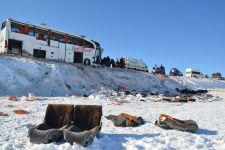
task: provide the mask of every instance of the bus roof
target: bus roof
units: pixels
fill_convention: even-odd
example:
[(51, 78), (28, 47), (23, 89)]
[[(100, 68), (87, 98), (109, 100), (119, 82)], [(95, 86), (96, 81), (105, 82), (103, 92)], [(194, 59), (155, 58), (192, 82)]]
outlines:
[(90, 42), (95, 44), (93, 45), (96, 45), (95, 42), (92, 41), (94, 40), (89, 39), (82, 35), (76, 35), (65, 32), (49, 27), (46, 25), (36, 25), (29, 23), (24, 23), (11, 18), (7, 19), (7, 21), (8, 21), (19, 24), (23, 25), (27, 25), (31, 27), (34, 27), (38, 29), (46, 30), (46, 31), (50, 30), (56, 33), (62, 34), (66, 34), (70, 36), (80, 38), (88, 41)]

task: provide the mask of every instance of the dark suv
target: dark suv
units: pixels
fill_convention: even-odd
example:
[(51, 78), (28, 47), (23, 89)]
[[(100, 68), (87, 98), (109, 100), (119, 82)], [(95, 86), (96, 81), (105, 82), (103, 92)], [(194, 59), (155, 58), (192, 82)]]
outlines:
[(183, 76), (182, 72), (177, 69), (178, 68), (173, 68), (171, 69), (169, 74), (172, 76)]

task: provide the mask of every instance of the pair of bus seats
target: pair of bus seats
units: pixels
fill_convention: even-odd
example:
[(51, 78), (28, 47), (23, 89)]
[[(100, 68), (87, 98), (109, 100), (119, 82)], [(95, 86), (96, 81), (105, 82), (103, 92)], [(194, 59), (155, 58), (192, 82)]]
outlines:
[(98, 134), (101, 128), (102, 106), (98, 105), (79, 105), (55, 104), (49, 104), (46, 110), (45, 118), (43, 123), (37, 126), (31, 126), (28, 131), (28, 135), (31, 143), (39, 144), (43, 143), (45, 144), (53, 142), (58, 142), (64, 140), (70, 144), (77, 143), (83, 146), (88, 146)]

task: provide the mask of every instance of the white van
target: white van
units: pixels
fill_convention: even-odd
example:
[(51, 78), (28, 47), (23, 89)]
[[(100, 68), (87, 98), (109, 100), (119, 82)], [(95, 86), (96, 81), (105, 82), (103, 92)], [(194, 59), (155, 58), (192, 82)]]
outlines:
[(190, 68), (187, 68), (185, 72), (185, 76), (188, 77), (193, 77), (200, 78), (204, 78), (205, 77), (199, 70)]
[(123, 57), (125, 65), (125, 68), (137, 70), (148, 72), (148, 68), (147, 65), (142, 61), (144, 60), (138, 59), (127, 57)]

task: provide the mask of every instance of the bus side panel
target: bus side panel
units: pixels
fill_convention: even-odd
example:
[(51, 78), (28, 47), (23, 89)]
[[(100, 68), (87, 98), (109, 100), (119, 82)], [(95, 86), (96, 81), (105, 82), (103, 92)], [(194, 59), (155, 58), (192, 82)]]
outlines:
[(73, 63), (74, 61), (74, 51), (72, 50), (66, 50), (66, 57), (65, 61), (68, 62)]
[(83, 60), (88, 59), (90, 60), (91, 64), (89, 65), (93, 65), (95, 53), (95, 49), (86, 49), (88, 50), (83, 50)]
[(51, 40), (50, 42), (50, 46), (53, 47), (54, 47), (58, 48), (59, 46), (59, 42), (57, 41)]
[(22, 48), (22, 50), (31, 55), (33, 55), (33, 49), (34, 51), (35, 46), (33, 42), (27, 42), (23, 41)]
[(65, 56), (66, 58), (65, 54), (66, 56), (66, 52), (65, 48), (66, 50), (65, 45), (64, 43), (60, 43), (59, 41), (59, 48), (58, 55), (58, 59), (62, 61), (65, 61)]
[(46, 49), (46, 58), (49, 59), (58, 60), (58, 48), (52, 47), (47, 46)]

